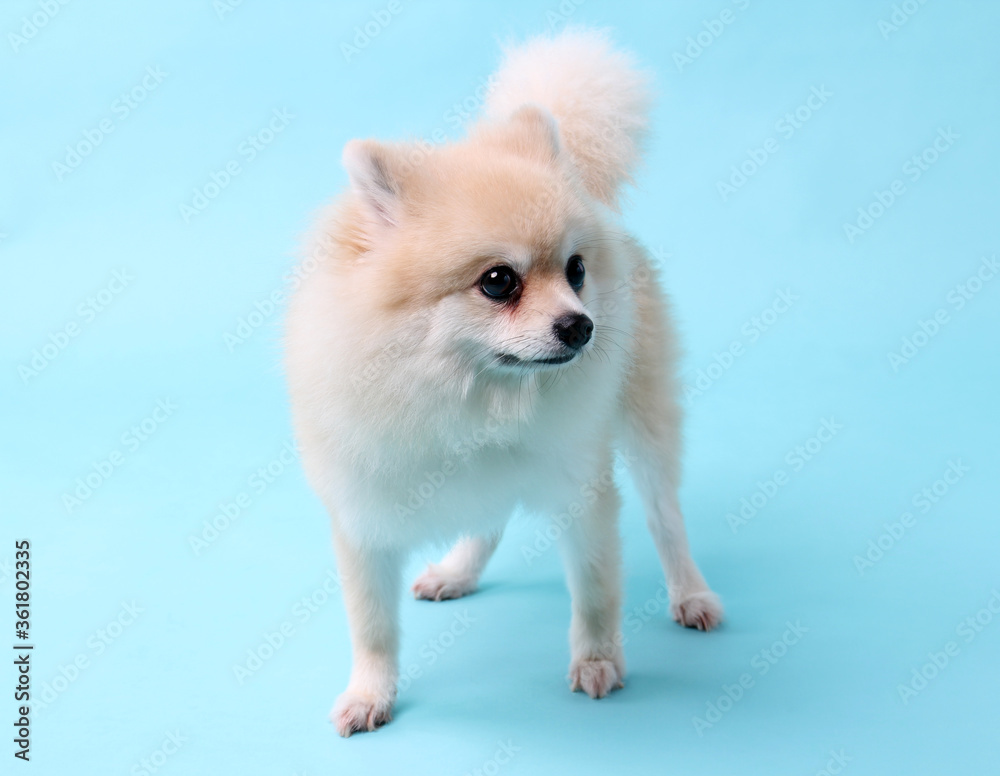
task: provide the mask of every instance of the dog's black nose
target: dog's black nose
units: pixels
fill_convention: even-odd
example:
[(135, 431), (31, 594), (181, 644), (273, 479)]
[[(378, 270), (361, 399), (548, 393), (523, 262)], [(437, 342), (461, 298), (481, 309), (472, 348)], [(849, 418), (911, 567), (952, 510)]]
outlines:
[(555, 320), (553, 326), (557, 338), (565, 345), (575, 350), (582, 348), (591, 338), (594, 327), (593, 321), (585, 314), (567, 314)]

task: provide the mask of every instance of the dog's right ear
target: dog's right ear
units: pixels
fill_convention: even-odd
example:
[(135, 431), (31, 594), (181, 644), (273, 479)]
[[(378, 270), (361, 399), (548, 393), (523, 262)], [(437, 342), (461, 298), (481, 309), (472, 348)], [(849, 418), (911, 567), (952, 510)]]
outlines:
[(396, 159), (392, 149), (373, 140), (351, 140), (344, 147), (342, 162), (349, 176), (352, 188), (375, 223), (384, 226), (395, 226), (400, 219), (402, 208), (402, 196), (401, 181), (395, 170)]

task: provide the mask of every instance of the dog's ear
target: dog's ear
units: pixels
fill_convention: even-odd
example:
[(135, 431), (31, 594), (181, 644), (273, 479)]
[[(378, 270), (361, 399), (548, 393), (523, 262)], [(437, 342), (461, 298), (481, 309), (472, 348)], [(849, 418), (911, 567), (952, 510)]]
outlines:
[(528, 103), (516, 110), (509, 119), (508, 145), (520, 154), (545, 161), (554, 161), (560, 153), (559, 129), (555, 118), (544, 108)]
[(353, 190), (374, 221), (382, 226), (395, 226), (400, 219), (402, 208), (402, 189), (397, 156), (394, 149), (372, 140), (351, 140), (344, 147), (342, 162), (348, 174)]

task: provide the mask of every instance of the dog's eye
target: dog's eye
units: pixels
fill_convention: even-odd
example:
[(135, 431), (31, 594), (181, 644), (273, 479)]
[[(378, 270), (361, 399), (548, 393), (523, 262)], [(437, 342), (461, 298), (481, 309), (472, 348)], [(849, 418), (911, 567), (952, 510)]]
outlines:
[(567, 265), (566, 272), (567, 281), (575, 291), (579, 291), (583, 287), (585, 276), (585, 268), (583, 264), (582, 257), (578, 255), (572, 255)]
[(518, 288), (518, 277), (514, 270), (509, 267), (500, 265), (487, 270), (480, 279), (480, 288), (484, 295), (492, 299), (503, 301), (511, 297)]

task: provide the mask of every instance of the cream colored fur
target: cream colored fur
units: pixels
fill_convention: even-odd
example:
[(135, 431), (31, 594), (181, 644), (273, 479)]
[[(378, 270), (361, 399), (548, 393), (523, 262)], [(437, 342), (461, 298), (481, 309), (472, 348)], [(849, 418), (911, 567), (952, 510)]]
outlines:
[[(415, 595), (434, 600), (471, 594), (515, 507), (548, 520), (575, 505), (573, 520), (561, 528), (560, 546), (572, 597), (570, 686), (599, 698), (623, 684), (625, 668), (620, 627), (622, 590), (617, 490), (591, 486), (614, 469), (615, 447), (624, 450), (647, 510), (647, 521), (665, 569), (674, 617), (685, 625), (708, 630), (720, 622), (722, 610), (691, 557), (677, 498), (680, 416), (674, 372), (676, 349), (668, 308), (644, 250), (621, 229), (614, 212), (623, 186), (631, 179), (647, 123), (645, 77), (598, 32), (576, 31), (534, 40), (508, 52), (483, 119), (464, 141), (427, 151), (415, 145), (352, 141), (343, 151), (351, 189), (320, 216), (312, 240), (321, 266), (306, 278), (292, 302), (287, 323), (287, 367), (295, 428), (308, 478), (330, 513), (352, 639), (354, 664), (349, 683), (330, 715), (342, 735), (375, 728), (389, 720), (396, 692), (400, 571), (410, 550), (426, 542), (459, 541), (449, 554), (415, 581)], [(484, 273), (501, 264), (521, 277), (518, 296), (503, 304), (486, 297), (479, 282)], [(577, 351), (554, 334), (554, 322), (570, 314), (593, 320), (593, 339)], [(587, 276), (578, 293), (568, 283), (567, 262), (578, 254)], [(569, 357), (563, 365), (541, 361)]]

